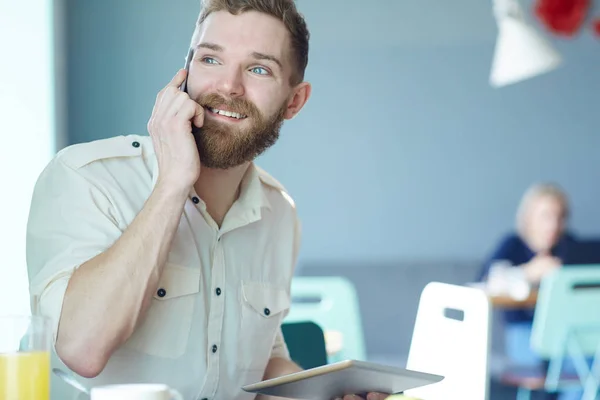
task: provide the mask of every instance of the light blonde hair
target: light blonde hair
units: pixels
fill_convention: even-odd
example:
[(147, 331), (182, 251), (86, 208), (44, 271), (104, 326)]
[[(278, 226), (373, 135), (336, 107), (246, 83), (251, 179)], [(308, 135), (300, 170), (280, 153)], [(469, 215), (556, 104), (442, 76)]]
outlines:
[(516, 216), (516, 227), (517, 231), (521, 237), (525, 238), (527, 234), (526, 231), (527, 218), (533, 203), (538, 199), (542, 197), (551, 197), (556, 200), (561, 204), (565, 218), (569, 217), (570, 210), (568, 198), (563, 189), (558, 185), (554, 183), (536, 183), (528, 188), (528, 189), (524, 194), (519, 205)]
[(292, 58), (293, 68), (292, 74), (290, 78), (290, 84), (293, 86), (302, 82), (308, 62), (309, 44), (310, 35), (303, 15), (298, 12), (294, 0), (201, 0), (201, 10), (197, 22), (195, 31), (192, 38), (192, 46), (196, 46), (201, 25), (204, 21), (211, 13), (219, 11), (226, 11), (234, 15), (238, 15), (245, 12), (251, 11), (255, 11), (269, 15), (276, 18), (284, 24), (290, 36), (290, 42), (291, 48), (290, 54)]

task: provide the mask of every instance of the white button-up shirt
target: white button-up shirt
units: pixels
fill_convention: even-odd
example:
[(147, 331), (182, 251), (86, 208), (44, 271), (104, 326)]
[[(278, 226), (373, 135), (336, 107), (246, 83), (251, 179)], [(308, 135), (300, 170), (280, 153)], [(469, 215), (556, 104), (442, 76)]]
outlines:
[[(220, 229), (208, 213), (204, 203), (191, 189), (157, 290), (146, 317), (126, 343), (113, 354), (103, 372), (96, 378), (79, 380), (90, 386), (113, 383), (156, 382), (164, 383), (181, 392), (186, 400), (206, 398), (212, 400), (250, 399), (254, 396), (240, 390), (243, 385), (260, 381), (270, 357), (289, 357), (281, 332), (280, 325), (290, 306), (290, 286), (299, 246), (299, 223), (293, 201), (282, 186), (252, 163), (242, 181), (240, 195), (226, 216)], [(40, 298), (40, 311), (54, 320), (55, 339), (64, 296), (69, 279), (77, 267), (110, 247), (126, 229), (142, 208), (156, 181), (158, 168), (151, 140), (148, 136), (122, 136), (69, 147), (59, 152), (40, 176), (34, 191), (27, 234), (27, 259), (31, 294)], [(53, 377), (53, 387), (65, 387)]]

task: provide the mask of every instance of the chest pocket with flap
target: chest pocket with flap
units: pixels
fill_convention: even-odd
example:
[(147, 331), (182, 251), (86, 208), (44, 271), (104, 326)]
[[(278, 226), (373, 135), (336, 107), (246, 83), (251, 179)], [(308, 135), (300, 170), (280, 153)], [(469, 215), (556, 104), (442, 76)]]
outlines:
[(290, 306), (290, 298), (287, 291), (281, 287), (266, 283), (245, 281), (241, 285), (242, 304), (241, 321), (241, 328), (238, 353), (239, 361), (242, 368), (247, 369), (260, 369), (265, 367), (268, 361), (275, 337), (286, 311)]
[(189, 338), (193, 317), (195, 305), (200, 288), (200, 281), (201, 275), (200, 270), (167, 263), (160, 278), (158, 287), (153, 297), (152, 302), (143, 321), (125, 344), (127, 348), (136, 350), (149, 355), (167, 358), (179, 358), (185, 351)]

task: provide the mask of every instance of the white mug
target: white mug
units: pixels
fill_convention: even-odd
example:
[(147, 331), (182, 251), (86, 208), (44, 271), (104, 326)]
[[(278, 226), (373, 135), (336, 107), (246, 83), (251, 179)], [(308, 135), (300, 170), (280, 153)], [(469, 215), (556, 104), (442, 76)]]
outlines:
[(183, 400), (183, 398), (179, 392), (173, 389), (170, 389), (167, 385), (159, 384), (121, 384), (117, 385), (111, 385), (95, 387), (91, 389), (91, 400)]

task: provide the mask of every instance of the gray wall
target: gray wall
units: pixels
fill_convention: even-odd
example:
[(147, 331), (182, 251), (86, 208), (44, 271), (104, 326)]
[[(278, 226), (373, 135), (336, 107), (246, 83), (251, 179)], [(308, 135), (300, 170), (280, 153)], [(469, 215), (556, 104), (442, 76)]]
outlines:
[[(512, 227), (515, 208), (522, 191), (535, 179), (552, 179), (564, 184), (574, 203), (573, 227), (582, 234), (600, 231), (600, 213), (596, 212), (600, 197), (600, 111), (600, 42), (587, 33), (574, 40), (556, 41), (567, 62), (560, 70), (506, 89), (494, 90), (487, 83), (496, 32), (489, 1), (473, 0), (446, 1), (348, 0), (298, 0), (312, 31), (312, 45), (307, 79), (314, 83), (313, 97), (299, 117), (285, 125), (281, 141), (258, 162), (283, 182), (295, 198), (304, 224), (302, 263), (364, 260), (370, 264), (405, 259), (480, 259), (489, 251), (499, 236)], [(117, 0), (87, 1), (67, 0), (69, 141), (74, 143), (129, 133), (143, 133), (157, 93), (183, 63), (198, 9), (198, 0)]]

